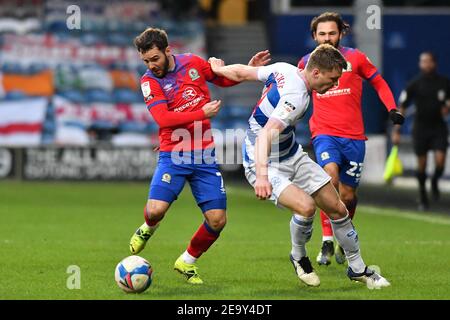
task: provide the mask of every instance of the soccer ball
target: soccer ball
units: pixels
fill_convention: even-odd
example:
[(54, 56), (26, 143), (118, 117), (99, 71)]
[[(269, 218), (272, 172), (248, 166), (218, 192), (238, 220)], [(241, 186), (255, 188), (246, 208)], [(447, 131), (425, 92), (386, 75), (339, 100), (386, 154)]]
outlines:
[(125, 258), (116, 266), (115, 273), (115, 280), (121, 289), (128, 293), (140, 293), (145, 291), (151, 285), (152, 281), (152, 276), (153, 270), (149, 262), (145, 259), (139, 256), (133, 255)]

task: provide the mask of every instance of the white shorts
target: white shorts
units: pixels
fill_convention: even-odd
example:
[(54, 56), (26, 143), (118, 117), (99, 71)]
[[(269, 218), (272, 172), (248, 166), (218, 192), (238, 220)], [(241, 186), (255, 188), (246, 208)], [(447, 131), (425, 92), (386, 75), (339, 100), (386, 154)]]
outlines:
[[(291, 157), (280, 162), (269, 162), (268, 171), (269, 180), (272, 186), (272, 194), (270, 198), (277, 206), (278, 204), (278, 199), (285, 188), (286, 188), (292, 183), (310, 195), (317, 191), (331, 180), (331, 177), (316, 163), (304, 152), (300, 147), (299, 150)], [(248, 181), (253, 187), (256, 180), (255, 162), (248, 163), (244, 162), (245, 174)]]

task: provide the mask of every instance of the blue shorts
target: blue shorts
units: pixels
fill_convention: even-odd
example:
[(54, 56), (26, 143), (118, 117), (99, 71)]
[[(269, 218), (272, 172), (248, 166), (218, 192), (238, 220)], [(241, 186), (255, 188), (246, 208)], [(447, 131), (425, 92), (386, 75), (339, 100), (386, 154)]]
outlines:
[(203, 213), (212, 209), (222, 209), (226, 210), (226, 193), (222, 177), (217, 164), (214, 158), (214, 154), (210, 149), (202, 153), (184, 153), (181, 158), (171, 152), (160, 152), (158, 163), (151, 182), (148, 198), (151, 199), (164, 201), (171, 203), (177, 199), (187, 180), (197, 203)]
[(312, 141), (317, 163), (322, 167), (331, 162), (336, 163), (340, 170), (339, 177), (341, 183), (356, 188), (359, 184), (363, 167), (365, 152), (365, 141), (333, 136), (323, 135), (318, 135)]

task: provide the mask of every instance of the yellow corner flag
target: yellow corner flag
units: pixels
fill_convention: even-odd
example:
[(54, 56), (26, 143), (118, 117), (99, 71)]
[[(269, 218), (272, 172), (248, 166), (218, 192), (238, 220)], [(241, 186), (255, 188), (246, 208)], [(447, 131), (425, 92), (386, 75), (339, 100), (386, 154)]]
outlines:
[(386, 183), (391, 183), (393, 178), (396, 176), (398, 176), (402, 175), (403, 171), (403, 166), (401, 161), (398, 155), (398, 146), (393, 146), (391, 149), (390, 153), (386, 161), (384, 173), (383, 177)]

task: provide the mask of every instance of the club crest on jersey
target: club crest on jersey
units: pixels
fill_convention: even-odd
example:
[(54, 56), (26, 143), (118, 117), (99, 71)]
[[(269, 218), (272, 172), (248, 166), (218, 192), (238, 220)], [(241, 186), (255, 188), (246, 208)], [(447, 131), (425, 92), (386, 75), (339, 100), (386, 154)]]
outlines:
[(188, 73), (192, 81), (193, 81), (199, 78), (200, 77), (198, 71), (194, 68), (190, 68), (192, 69), (189, 69)]
[(329, 159), (330, 157), (328, 152), (322, 152), (320, 156), (321, 156), (321, 160), (323, 161)]
[(171, 175), (167, 173), (166, 173), (164, 174), (163, 175), (161, 181), (162, 179), (162, 181), (170, 184), (171, 180)]

